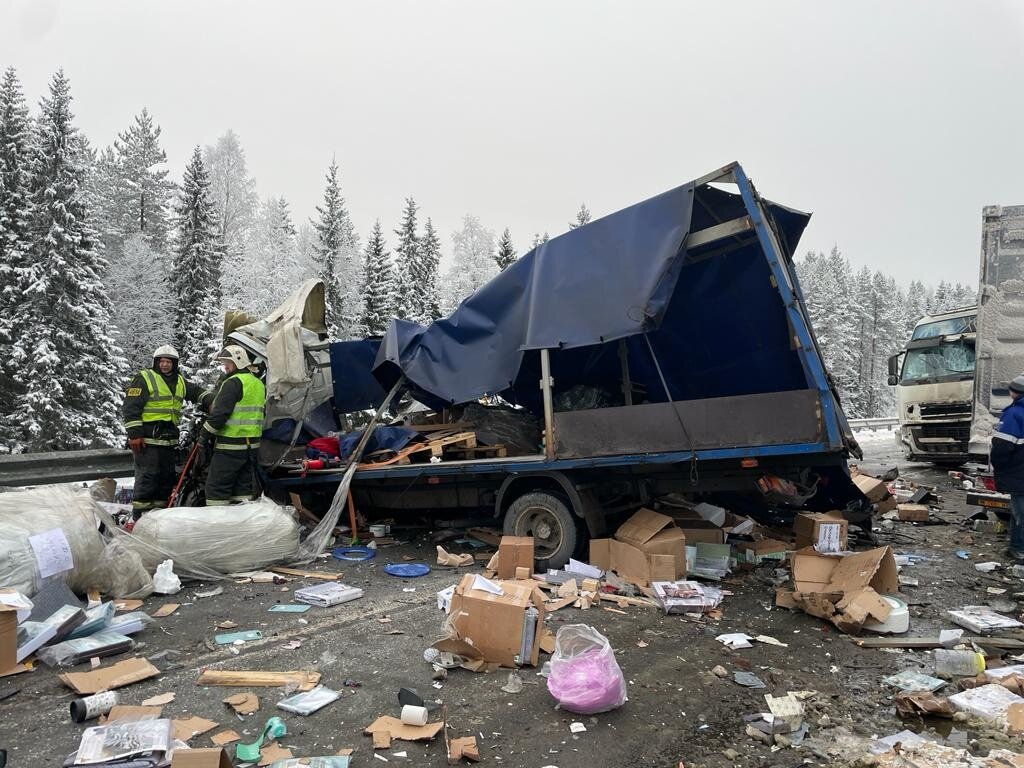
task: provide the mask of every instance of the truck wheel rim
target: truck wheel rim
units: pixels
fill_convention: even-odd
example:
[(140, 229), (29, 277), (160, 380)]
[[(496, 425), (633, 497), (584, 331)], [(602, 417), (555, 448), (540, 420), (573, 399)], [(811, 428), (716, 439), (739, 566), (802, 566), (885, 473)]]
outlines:
[(562, 542), (561, 527), (557, 519), (552, 512), (543, 508), (530, 508), (520, 517), (518, 526), (517, 535), (534, 537), (535, 558), (540, 559), (549, 558), (558, 550)]

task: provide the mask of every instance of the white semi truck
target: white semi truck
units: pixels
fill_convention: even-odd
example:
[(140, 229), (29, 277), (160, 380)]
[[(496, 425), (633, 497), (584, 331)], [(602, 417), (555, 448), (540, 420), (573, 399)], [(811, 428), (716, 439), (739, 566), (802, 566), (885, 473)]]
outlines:
[(974, 389), (977, 306), (971, 306), (925, 316), (918, 321), (904, 350), (889, 359), (889, 384), (895, 386), (899, 429), (897, 440), (909, 460), (957, 465), (967, 461)]

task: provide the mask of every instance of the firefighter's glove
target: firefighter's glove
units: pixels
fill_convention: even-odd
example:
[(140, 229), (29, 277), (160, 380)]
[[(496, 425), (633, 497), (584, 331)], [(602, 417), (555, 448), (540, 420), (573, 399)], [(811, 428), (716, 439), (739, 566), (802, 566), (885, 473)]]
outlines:
[(140, 438), (132, 438), (128, 440), (128, 445), (133, 454), (137, 455), (144, 451), (145, 445), (144, 438), (138, 437)]
[(209, 432), (204, 429), (200, 429), (196, 439), (196, 443), (201, 451), (205, 451), (210, 443), (211, 436)]

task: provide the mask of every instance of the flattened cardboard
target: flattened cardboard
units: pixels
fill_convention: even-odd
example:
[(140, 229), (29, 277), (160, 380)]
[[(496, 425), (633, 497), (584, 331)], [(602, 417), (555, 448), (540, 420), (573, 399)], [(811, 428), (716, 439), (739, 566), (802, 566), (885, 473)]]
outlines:
[(172, 720), (172, 732), (173, 738), (186, 742), (193, 737), (207, 732), (219, 726), (219, 724), (214, 721), (197, 716), (193, 716), (186, 719), (176, 719)]
[(71, 672), (58, 674), (58, 679), (77, 693), (87, 695), (118, 688), (153, 677), (159, 676), (161, 671), (144, 658), (130, 658), (106, 667), (102, 667), (88, 672)]
[(517, 567), (527, 568), (532, 573), (534, 562), (534, 537), (502, 536), (499, 544), (497, 569), (499, 579), (514, 579)]
[[(797, 549), (817, 546), (820, 542), (823, 546), (820, 551), (846, 551), (848, 547), (848, 521), (838, 512), (827, 512), (825, 513), (800, 513), (795, 516), (793, 527)], [(833, 544), (832, 548), (824, 548), (826, 544)]]
[(162, 707), (158, 706), (147, 706), (115, 705), (105, 717), (100, 718), (99, 723), (102, 725), (110, 722), (123, 721), (156, 720), (161, 718), (162, 713)]
[(220, 747), (213, 748), (199, 748), (174, 750), (171, 763), (171, 768), (232, 768), (232, 762), (225, 750)]
[(240, 740), (240, 736), (235, 730), (228, 729), (214, 734), (210, 739), (213, 744), (222, 747), (226, 745)]
[(472, 762), (479, 762), (480, 756), (475, 736), (469, 736), (465, 737), (452, 738), (448, 745), (448, 765), (457, 765), (464, 758)]
[[(499, 595), (472, 588), (476, 576), (467, 573), (459, 583), (452, 598), (450, 621), (457, 634), (457, 639), (465, 642), (477, 651), (482, 660), (513, 668), (517, 667), (515, 657), (519, 654), (525, 610), (532, 605), (538, 610), (537, 628), (542, 631), (545, 617), (544, 596), (534, 584), (509, 581), (498, 581), (503, 593)], [(535, 631), (529, 664), (536, 666), (539, 656), (539, 643), (541, 631)]]
[(295, 757), (290, 749), (280, 746), (275, 741), (265, 746), (260, 751), (260, 759), (257, 765), (263, 767), (268, 766), (279, 760), (283, 760)]
[(444, 727), (444, 722), (429, 723), (423, 726), (413, 726), (402, 723), (400, 719), (389, 716), (381, 716), (363, 730), (365, 735), (372, 735), (377, 732), (388, 732), (393, 739), (409, 741), (428, 741), (434, 738)]

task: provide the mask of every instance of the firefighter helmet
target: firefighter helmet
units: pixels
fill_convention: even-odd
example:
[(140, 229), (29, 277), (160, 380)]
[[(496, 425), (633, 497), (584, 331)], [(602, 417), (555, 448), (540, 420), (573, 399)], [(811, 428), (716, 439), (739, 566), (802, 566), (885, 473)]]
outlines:
[(237, 345), (229, 345), (215, 358), (219, 361), (231, 361), (239, 370), (247, 368), (253, 364), (250, 360), (245, 350), (241, 347)]
[(177, 361), (179, 358), (179, 354), (173, 346), (166, 344), (160, 346), (154, 351), (153, 356), (154, 359), (165, 358), (171, 359)]

